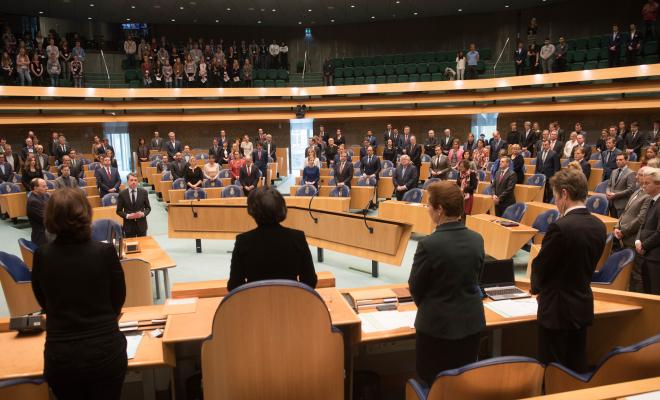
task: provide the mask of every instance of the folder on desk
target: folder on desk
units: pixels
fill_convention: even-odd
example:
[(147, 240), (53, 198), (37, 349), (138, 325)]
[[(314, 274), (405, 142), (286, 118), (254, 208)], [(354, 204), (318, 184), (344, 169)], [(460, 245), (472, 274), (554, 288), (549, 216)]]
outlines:
[(398, 300), (399, 304), (408, 303), (414, 302), (411, 294), (409, 288), (405, 287), (402, 288), (393, 288), (392, 290), (395, 294)]
[(375, 308), (381, 305), (390, 304), (398, 305), (398, 300), (397, 295), (390, 289), (375, 289), (371, 290), (361, 290), (350, 292), (349, 293), (356, 311), (359, 311), (364, 309)]

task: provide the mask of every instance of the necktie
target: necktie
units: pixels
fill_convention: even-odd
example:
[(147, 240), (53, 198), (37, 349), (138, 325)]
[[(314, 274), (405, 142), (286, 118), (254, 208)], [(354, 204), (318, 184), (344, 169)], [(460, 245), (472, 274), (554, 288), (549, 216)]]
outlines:
[(67, 177), (65, 179), (64, 177), (64, 182), (66, 187), (70, 187), (71, 186), (70, 183), (70, 179), (71, 178)]
[(61, 149), (64, 153), (64, 145), (61, 145)]
[(371, 157), (372, 156), (368, 157), (368, 163), (366, 164), (370, 164), (371, 162)]
[(251, 169), (249, 165), (247, 169), (248, 177), (251, 173)]
[(505, 173), (505, 171), (502, 171), (500, 174), (499, 178), (499, 182), (501, 183), (503, 179), (503, 177)]
[(343, 171), (345, 163), (343, 162), (342, 161), (340, 168), (340, 173)]
[(617, 184), (621, 174), (622, 170), (620, 167), (617, 171), (617, 176), (615, 180), (614, 184), (616, 187), (616, 183)]
[(612, 152), (611, 150), (608, 150), (606, 156), (605, 163), (607, 164), (609, 159)]
[(106, 170), (108, 178), (109, 178), (111, 177), (110, 168), (106, 168)]
[(545, 160), (547, 155), (547, 151), (544, 151), (543, 154), (542, 158), (542, 162), (545, 163)]
[(136, 199), (135, 190), (131, 190), (131, 201), (134, 206), (136, 202)]

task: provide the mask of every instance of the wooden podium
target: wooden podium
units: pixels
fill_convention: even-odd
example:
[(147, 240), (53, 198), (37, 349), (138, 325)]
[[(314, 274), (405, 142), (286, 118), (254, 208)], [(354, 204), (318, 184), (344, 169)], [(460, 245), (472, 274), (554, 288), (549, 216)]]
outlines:
[[(401, 264), (413, 228), (410, 224), (353, 214), (324, 210), (312, 204), (312, 208), (296, 205), (289, 205), (286, 219), (282, 224), (287, 227), (304, 231), (309, 244), (318, 248), (318, 261), (323, 263), (323, 248), (363, 258), (372, 260), (372, 276), (378, 277), (378, 263), (383, 262), (395, 265)], [(237, 234), (256, 228), (254, 220), (248, 215), (244, 197), (231, 199), (213, 199), (212, 202), (197, 201), (173, 203), (168, 207), (168, 238), (189, 238), (196, 239), (197, 252), (201, 252), (201, 239), (219, 239), (230, 240), (235, 238)]]

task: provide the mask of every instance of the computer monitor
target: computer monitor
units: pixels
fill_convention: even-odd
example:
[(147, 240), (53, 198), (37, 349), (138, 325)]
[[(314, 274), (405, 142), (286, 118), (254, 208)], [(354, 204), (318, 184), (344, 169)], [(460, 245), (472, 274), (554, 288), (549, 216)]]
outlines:
[(500, 260), (486, 261), (483, 268), (480, 279), (480, 287), (485, 288), (497, 286), (502, 286), (513, 285), (515, 281), (514, 274), (513, 259), (507, 259), (505, 260)]

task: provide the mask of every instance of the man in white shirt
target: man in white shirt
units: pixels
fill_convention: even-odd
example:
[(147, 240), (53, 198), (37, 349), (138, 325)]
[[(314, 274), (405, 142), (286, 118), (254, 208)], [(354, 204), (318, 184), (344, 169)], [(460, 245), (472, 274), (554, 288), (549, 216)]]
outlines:
[(269, 61), (270, 61), (269, 68), (278, 68), (278, 58), (280, 51), (280, 47), (276, 42), (274, 39), (269, 47), (269, 56), (270, 54)]
[(135, 66), (135, 55), (137, 51), (137, 45), (135, 41), (133, 39), (132, 35), (129, 35), (127, 39), (125, 40), (124, 45), (124, 49), (127, 59), (128, 63), (131, 67)]
[(542, 70), (544, 74), (553, 72), (554, 55), (556, 50), (555, 46), (551, 43), (549, 38), (546, 38), (542, 47), (541, 46), (540, 54)]

